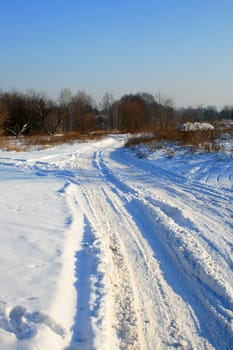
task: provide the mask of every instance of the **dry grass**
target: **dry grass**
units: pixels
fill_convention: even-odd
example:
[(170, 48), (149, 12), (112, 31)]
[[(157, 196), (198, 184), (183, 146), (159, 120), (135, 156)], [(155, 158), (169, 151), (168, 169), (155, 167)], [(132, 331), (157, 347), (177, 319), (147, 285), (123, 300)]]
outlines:
[(72, 143), (78, 141), (89, 141), (99, 139), (103, 137), (103, 135), (99, 133), (96, 133), (85, 135), (75, 132), (69, 133), (52, 135), (52, 136), (39, 135), (35, 136), (29, 136), (22, 138), (23, 142), (27, 145), (39, 145), (47, 147), (47, 146), (50, 147), (54, 145), (65, 143)]
[(146, 144), (150, 143), (155, 140), (156, 140), (156, 137), (152, 134), (148, 135), (144, 134), (140, 135), (134, 136), (130, 138), (129, 138), (125, 144), (126, 148), (127, 147), (135, 146), (141, 144)]
[(86, 135), (82, 135), (76, 132), (60, 134), (49, 136), (43, 135), (27, 136), (23, 136), (19, 141), (14, 138), (5, 136), (0, 136), (0, 148), (6, 151), (18, 151), (16, 152), (25, 151), (29, 151), (32, 147), (37, 147), (40, 149), (44, 149), (52, 147), (60, 144), (67, 143), (71, 144), (77, 141), (83, 142), (88, 141), (93, 141), (101, 139), (105, 136), (104, 134), (99, 132)]
[(159, 141), (167, 141), (176, 142), (183, 145), (189, 145), (198, 147), (198, 146), (204, 142), (213, 142), (213, 141), (218, 133), (214, 130), (203, 130), (187, 131), (183, 131), (175, 129), (170, 129), (166, 130), (159, 130), (156, 134), (156, 139)]
[(2, 149), (6, 151), (11, 151), (18, 152), (22, 151), (22, 148), (14, 142), (13, 142), (12, 138), (7, 137), (3, 136), (0, 136), (0, 149)]
[(157, 129), (155, 135), (147, 136), (143, 135), (139, 136), (134, 136), (129, 139), (126, 143), (126, 147), (134, 146), (141, 144), (151, 144), (155, 145), (156, 142), (160, 145), (168, 142), (175, 143), (181, 146), (192, 147), (193, 151), (198, 150), (202, 150), (208, 152), (214, 151), (218, 151), (222, 150), (222, 147), (218, 141), (219, 141), (223, 133), (226, 134), (226, 129), (218, 127), (213, 130), (203, 130), (187, 131), (183, 131), (176, 129)]

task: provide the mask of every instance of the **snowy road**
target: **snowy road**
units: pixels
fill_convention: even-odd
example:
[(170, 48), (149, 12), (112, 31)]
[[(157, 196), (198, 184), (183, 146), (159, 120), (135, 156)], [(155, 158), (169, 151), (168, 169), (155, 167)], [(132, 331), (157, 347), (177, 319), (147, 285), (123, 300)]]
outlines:
[[(226, 173), (228, 188), (220, 186), (223, 181), (221, 173), (207, 176), (201, 181), (177, 171), (170, 171), (154, 162), (138, 158), (123, 147), (125, 137), (117, 136), (93, 143), (58, 147), (50, 150), (17, 155), (1, 153), (0, 170), (5, 180), (16, 174), (19, 187), (23, 177), (28, 177), (33, 190), (41, 180), (41, 195), (46, 202), (46, 190), (55, 195), (49, 200), (54, 209), (52, 214), (49, 204), (46, 204), (52, 220), (56, 220), (58, 236), (53, 244), (49, 227), (46, 236), (50, 248), (45, 249), (35, 236), (32, 243), (42, 250), (41, 257), (48, 259), (51, 251), (51, 272), (47, 268), (41, 278), (41, 284), (38, 294), (39, 301), (32, 304), (28, 301), (22, 305), (8, 300), (1, 295), (2, 303), (0, 325), (0, 343), (7, 349), (99, 349), (140, 349), (144, 350), (167, 349), (232, 349), (233, 339), (233, 242), (232, 237), (233, 227), (232, 186), (233, 174), (230, 170)], [(48, 274), (52, 272), (51, 289), (46, 298), (44, 288), (48, 288), (42, 277), (50, 279)], [(15, 299), (24, 287), (25, 280), (16, 282)], [(29, 198), (31, 205), (33, 201), (26, 186), (21, 191), (21, 198)], [(14, 218), (6, 213), (5, 229)], [(11, 245), (1, 232), (1, 244)], [(41, 220), (48, 219), (48, 215), (41, 213)], [(0, 181), (0, 192), (5, 194), (3, 186)], [(38, 273), (33, 270), (35, 282)], [(1, 201), (0, 210), (5, 204)], [(10, 341), (6, 334), (12, 335)], [(214, 185), (209, 180), (214, 178)]]

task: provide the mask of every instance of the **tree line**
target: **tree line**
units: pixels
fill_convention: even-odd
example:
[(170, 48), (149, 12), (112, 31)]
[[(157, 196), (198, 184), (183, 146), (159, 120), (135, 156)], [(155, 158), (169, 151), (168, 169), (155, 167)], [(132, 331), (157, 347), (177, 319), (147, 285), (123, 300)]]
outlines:
[(73, 95), (70, 89), (63, 89), (60, 93), (58, 99), (55, 101), (42, 94), (32, 91), (25, 93), (17, 91), (7, 92), (0, 92), (0, 133), (6, 135), (13, 135), (18, 138), (22, 135), (34, 135), (43, 134), (52, 135), (58, 132), (66, 133), (69, 132), (78, 132), (81, 134), (86, 134), (98, 130), (113, 130), (124, 132), (156, 131), (156, 129), (165, 129), (172, 128), (183, 122), (190, 121), (210, 121), (222, 119), (233, 119), (233, 106), (225, 107), (220, 111), (213, 107), (191, 107), (183, 109), (175, 109), (171, 99), (165, 97), (159, 93), (155, 96), (149, 93), (145, 92), (134, 94), (126, 94), (116, 101), (111, 93), (106, 93), (103, 97), (101, 103), (97, 106), (92, 97), (84, 91), (80, 91)]

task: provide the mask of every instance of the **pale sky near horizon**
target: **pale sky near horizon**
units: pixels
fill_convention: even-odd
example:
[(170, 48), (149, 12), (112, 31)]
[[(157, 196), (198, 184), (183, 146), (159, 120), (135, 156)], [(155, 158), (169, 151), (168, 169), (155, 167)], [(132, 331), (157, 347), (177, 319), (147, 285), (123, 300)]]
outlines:
[(233, 1), (229, 0), (29, 0), (0, 0), (0, 41), (1, 45), (0, 64), (0, 89), (4, 91), (15, 89), (22, 91), (33, 90), (46, 93), (52, 98), (56, 98), (62, 88), (70, 88), (73, 93), (83, 89), (99, 102), (106, 91), (118, 98), (127, 93), (148, 92), (155, 94), (159, 91), (167, 96), (172, 98), (176, 106), (214, 105), (218, 107), (233, 104)]

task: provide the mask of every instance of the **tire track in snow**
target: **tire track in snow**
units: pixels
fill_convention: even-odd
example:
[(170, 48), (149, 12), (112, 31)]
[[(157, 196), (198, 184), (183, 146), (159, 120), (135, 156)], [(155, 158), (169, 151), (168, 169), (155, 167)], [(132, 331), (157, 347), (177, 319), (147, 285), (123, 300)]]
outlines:
[[(118, 217), (122, 217), (121, 224), (123, 224), (125, 233), (120, 237), (124, 242), (125, 248), (129, 250), (126, 256), (130, 257), (131, 263), (134, 267), (138, 265), (138, 270), (134, 278), (135, 289), (140, 291), (140, 300), (144, 300), (144, 313), (144, 317), (141, 316), (145, 323), (146, 316), (150, 315), (151, 324), (147, 331), (144, 326), (144, 334), (147, 339), (149, 334), (157, 333), (153, 340), (153, 344), (148, 341), (146, 349), (154, 349), (157, 343), (158, 348), (165, 348), (169, 346), (188, 349), (198, 349), (211, 348), (211, 346), (205, 345), (205, 341), (197, 338), (192, 339), (191, 332), (198, 332), (199, 327), (196, 319), (190, 308), (186, 305), (182, 305), (182, 301), (173, 294), (171, 302), (171, 292), (165, 284), (158, 265), (153, 255), (153, 251), (149, 248), (147, 243), (142, 238), (134, 221), (134, 216), (130, 215), (125, 208), (125, 199), (128, 191), (124, 191), (120, 196), (120, 191), (117, 185), (117, 181), (109, 182), (108, 174), (106, 174), (106, 169), (102, 168), (103, 157), (97, 153), (95, 161), (96, 166), (102, 173), (102, 175), (108, 184), (108, 190), (106, 194), (107, 199), (118, 213)], [(149, 292), (145, 300), (145, 287), (147, 286)], [(141, 210), (142, 211), (136, 214), (143, 215), (147, 212)], [(147, 300), (150, 300), (149, 308), (146, 308)], [(147, 225), (153, 231), (153, 225), (151, 228), (148, 220)], [(178, 304), (184, 315), (180, 314)], [(135, 277), (138, 273), (140, 276), (139, 280)], [(144, 276), (139, 274), (143, 271)], [(127, 247), (133, 247), (131, 250)], [(172, 305), (175, 299), (175, 305)], [(146, 223), (143, 224), (145, 229)], [(186, 326), (182, 326), (183, 322)], [(154, 323), (152, 320), (156, 320)]]
[[(204, 349), (198, 343), (197, 339), (193, 340), (191, 335), (185, 334), (187, 330), (181, 325), (184, 321), (183, 315), (179, 314), (179, 307), (185, 315), (185, 320), (189, 325), (190, 329), (194, 329), (193, 324), (196, 326), (195, 317), (176, 295), (172, 294), (172, 304), (170, 299), (172, 292), (164, 282), (164, 278), (161, 273), (160, 265), (154, 257), (154, 252), (150, 248), (146, 241), (142, 238), (135, 221), (134, 216), (131, 216), (124, 203), (117, 194), (107, 191), (106, 197), (118, 215), (118, 217), (124, 218), (121, 222), (123, 235), (120, 233), (123, 246), (124, 244), (125, 255), (128, 259), (128, 263), (132, 276), (132, 283), (138, 295), (138, 313), (143, 323), (142, 327), (144, 336), (146, 340), (146, 349), (162, 349), (168, 347), (191, 349)], [(141, 215), (142, 211), (137, 214)], [(147, 221), (147, 226), (150, 226)]]
[[(80, 325), (82, 317), (89, 319), (90, 327), (95, 335), (89, 342), (78, 343), (79, 349), (85, 349), (88, 343), (96, 349), (138, 349), (165, 349), (169, 348), (186, 349), (212, 349), (210, 338), (217, 348), (228, 349), (232, 338), (232, 329), (226, 334), (223, 329), (219, 334), (218, 319), (211, 321), (212, 315), (216, 316), (216, 295), (212, 294), (212, 300), (209, 300), (209, 293), (197, 284), (202, 281), (201, 276), (193, 276), (189, 265), (185, 273), (185, 265), (174, 235), (180, 233), (180, 240), (191, 229), (196, 236), (200, 233), (197, 227), (183, 215), (182, 201), (191, 202), (198, 211), (197, 217), (201, 218), (200, 208), (210, 199), (213, 204), (211, 216), (205, 224), (211, 226), (218, 209), (213, 208), (218, 206), (224, 219), (224, 211), (222, 205), (225, 193), (219, 191), (215, 192), (208, 186), (196, 185), (192, 188), (193, 183), (183, 183), (181, 177), (174, 185), (172, 175), (158, 169), (156, 188), (162, 187), (156, 196), (149, 185), (153, 179), (151, 171), (146, 168), (140, 169), (136, 161), (119, 162), (117, 158), (122, 151), (114, 152), (114, 157), (110, 152), (114, 151), (114, 145), (110, 144), (98, 151), (98, 145), (92, 145), (79, 151), (63, 154), (63, 160), (57, 155), (50, 158), (50, 164), (43, 161), (30, 162), (20, 161), (18, 165), (28, 171), (34, 171), (38, 175), (54, 175), (62, 178), (76, 188), (75, 197), (79, 208), (85, 216), (93, 236), (93, 250), (89, 241), (94, 260), (107, 260), (98, 262), (96, 270), (88, 269), (86, 286), (90, 283), (89, 294), (84, 297), (80, 292), (80, 285), (77, 285), (79, 304), (85, 299), (91, 310), (86, 309), (84, 317), (77, 313), (76, 325)], [(214, 335), (203, 334), (202, 322)], [(176, 276), (181, 286), (172, 284), (172, 272)], [(195, 295), (186, 297), (185, 293), (190, 294), (195, 285), (199, 288)], [(192, 308), (196, 297), (202, 305)], [(129, 180), (124, 174), (123, 170), (128, 170)], [(230, 241), (226, 233), (226, 247)], [(168, 199), (173, 194), (173, 204)], [(182, 278), (187, 274), (187, 284)], [(81, 334), (86, 332), (81, 326)], [(220, 224), (222, 219), (216, 216)], [(223, 306), (223, 318), (226, 311)], [(207, 309), (207, 313), (198, 318)], [(204, 276), (203, 280), (212, 277)], [(222, 305), (220, 299), (219, 312)], [(205, 195), (205, 202), (201, 196)], [(132, 184), (134, 176), (136, 181)], [(113, 345), (109, 342), (114, 340)], [(216, 244), (216, 255), (218, 250)]]
[[(221, 346), (226, 349), (228, 349), (232, 339), (232, 329), (229, 321), (231, 318), (231, 306), (226, 304), (226, 308), (221, 301), (222, 296), (226, 295), (226, 303), (231, 302), (231, 294), (228, 295), (227, 281), (226, 280), (222, 286), (221, 281), (221, 275), (217, 277), (209, 275), (209, 271), (205, 275), (205, 269), (203, 264), (199, 266), (198, 259), (194, 257), (193, 261), (192, 255), (195, 251), (196, 244), (198, 244), (198, 241), (194, 242), (194, 246), (190, 246), (191, 250), (187, 251), (189, 258), (191, 257), (191, 262), (186, 262), (187, 255), (183, 252), (179, 253), (179, 241), (177, 242), (175, 236), (172, 244), (172, 232), (174, 229), (174, 223), (176, 227), (180, 222), (171, 223), (170, 229), (167, 225), (167, 222), (171, 221), (171, 217), (167, 215), (165, 210), (165, 220), (163, 225), (158, 227), (160, 232), (168, 232), (169, 234), (166, 238), (160, 235), (160, 239), (163, 243), (175, 262), (183, 268), (185, 267), (185, 272), (189, 279), (190, 287), (194, 281), (191, 271), (193, 270), (195, 276), (197, 268), (201, 268), (200, 272), (196, 276), (204, 284), (207, 282), (207, 287), (210, 282), (210, 288), (215, 291), (220, 297), (220, 299), (211, 293), (210, 290), (204, 291), (204, 285), (199, 285), (196, 281), (195, 283), (197, 290), (196, 294), (206, 310), (214, 320), (210, 322), (207, 319), (209, 318), (204, 315), (205, 324), (209, 330), (209, 334), (216, 333), (217, 335), (210, 336), (216, 344), (219, 342), (219, 334), (223, 334), (227, 338), (225, 342), (225, 347), (223, 344), (224, 342), (221, 338)], [(102, 169), (105, 178), (112, 183), (111, 187), (115, 187), (115, 192), (120, 192), (122, 189), (125, 194), (128, 187), (128, 192), (135, 193), (142, 212), (146, 213), (142, 208), (151, 208), (153, 212), (156, 207), (161, 208), (163, 213), (163, 207), (157, 202), (155, 207), (151, 200), (149, 201), (142, 195), (142, 191), (138, 192), (126, 185), (126, 182), (122, 183), (116, 175), (112, 173), (112, 169), (108, 169), (108, 165), (104, 164), (104, 157), (99, 156), (99, 161), (97, 166)], [(154, 216), (161, 217), (160, 213)], [(175, 244), (176, 248), (172, 248), (174, 242)], [(186, 247), (186, 242), (185, 245), (181, 243), (181, 246)], [(183, 236), (182, 229), (180, 239)], [(211, 259), (209, 255), (207, 254), (208, 259), (206, 260)], [(216, 328), (216, 332), (212, 332), (214, 328)], [(187, 243), (193, 242), (188, 239)], [(190, 267), (190, 263), (195, 265)], [(200, 245), (198, 249), (202, 249)], [(217, 312), (216, 312), (215, 308), (217, 308)], [(171, 243), (171, 248), (169, 247)]]
[[(119, 185), (124, 192), (128, 185), (136, 196), (143, 194), (143, 198), (147, 198), (151, 204), (158, 205), (165, 214), (169, 217), (173, 217), (180, 226), (195, 232), (195, 234), (202, 243), (205, 248), (214, 259), (217, 266), (220, 262), (223, 272), (229, 271), (229, 266), (232, 266), (232, 251), (231, 247), (233, 223), (232, 219), (233, 217), (232, 208), (228, 205), (232, 200), (232, 196), (226, 195), (225, 191), (215, 190), (208, 186), (199, 184), (195, 182), (190, 183), (183, 179), (177, 183), (171, 173), (168, 173), (168, 177), (165, 176), (166, 171), (156, 169), (149, 170), (149, 165), (147, 164), (141, 168), (139, 168), (141, 161), (135, 159), (129, 156), (127, 152), (116, 150), (110, 154), (110, 159), (119, 160), (117, 165), (112, 162), (112, 166), (116, 166), (114, 171), (118, 170), (115, 177), (119, 181)], [(125, 164), (131, 172), (131, 179), (127, 179), (128, 172), (125, 174), (117, 168), (118, 164)], [(110, 163), (108, 159), (105, 165), (109, 170), (114, 180), (113, 168), (109, 167)], [(224, 225), (224, 232), (218, 236), (213, 233), (216, 232)], [(225, 280), (232, 280), (232, 272), (225, 277)], [(130, 160), (132, 160), (133, 168), (131, 166)], [(138, 180), (140, 173), (140, 182)], [(135, 177), (134, 173), (138, 174)], [(156, 181), (154, 185), (150, 186)]]
[[(75, 197), (79, 208), (90, 224), (90, 230), (93, 236), (93, 242), (92, 247), (98, 245), (98, 250), (92, 250), (96, 260), (101, 259), (98, 263), (98, 272), (89, 271), (89, 280), (92, 280), (90, 288), (89, 305), (89, 309), (93, 309), (94, 304), (95, 313), (90, 313), (91, 323), (96, 335), (93, 340), (93, 348), (109, 350), (109, 346), (114, 349), (141, 349), (145, 347), (141, 345), (139, 337), (140, 329), (137, 324), (138, 321), (136, 315), (134, 297), (134, 292), (130, 283), (130, 275), (120, 243), (112, 227), (117, 220), (111, 207), (106, 201), (105, 196), (101, 188), (103, 184), (97, 173), (91, 170), (90, 164), (93, 153), (89, 151), (79, 155), (77, 159), (72, 159), (77, 161), (76, 165), (79, 169), (75, 177), (75, 183), (80, 184), (76, 189)], [(97, 274), (102, 274), (102, 281), (96, 281)], [(83, 349), (88, 348), (87, 344), (83, 343), (78, 346)], [(78, 287), (78, 301), (81, 297)], [(81, 319), (78, 311), (76, 318)], [(111, 274), (107, 273), (109, 267)], [(81, 324), (77, 321), (77, 326)], [(114, 345), (114, 337), (115, 339), (115, 348)]]
[(111, 288), (109, 297), (112, 299), (112, 306), (113, 310), (110, 310), (110, 315), (113, 311), (113, 318), (110, 322), (117, 336), (119, 344), (119, 349), (142, 349), (140, 335), (140, 329), (138, 326), (138, 321), (135, 306), (135, 294), (131, 284), (131, 279), (130, 272), (127, 265), (125, 255), (122, 251), (122, 245), (116, 233), (119, 220), (110, 206), (107, 202), (102, 188), (97, 189), (90, 186), (82, 188), (82, 192), (88, 204), (90, 211), (87, 215), (96, 234), (96, 239), (103, 240), (103, 235), (104, 237), (105, 246), (102, 252), (103, 255), (111, 256), (111, 260), (109, 261), (111, 268), (111, 272), (108, 276), (110, 282)]

